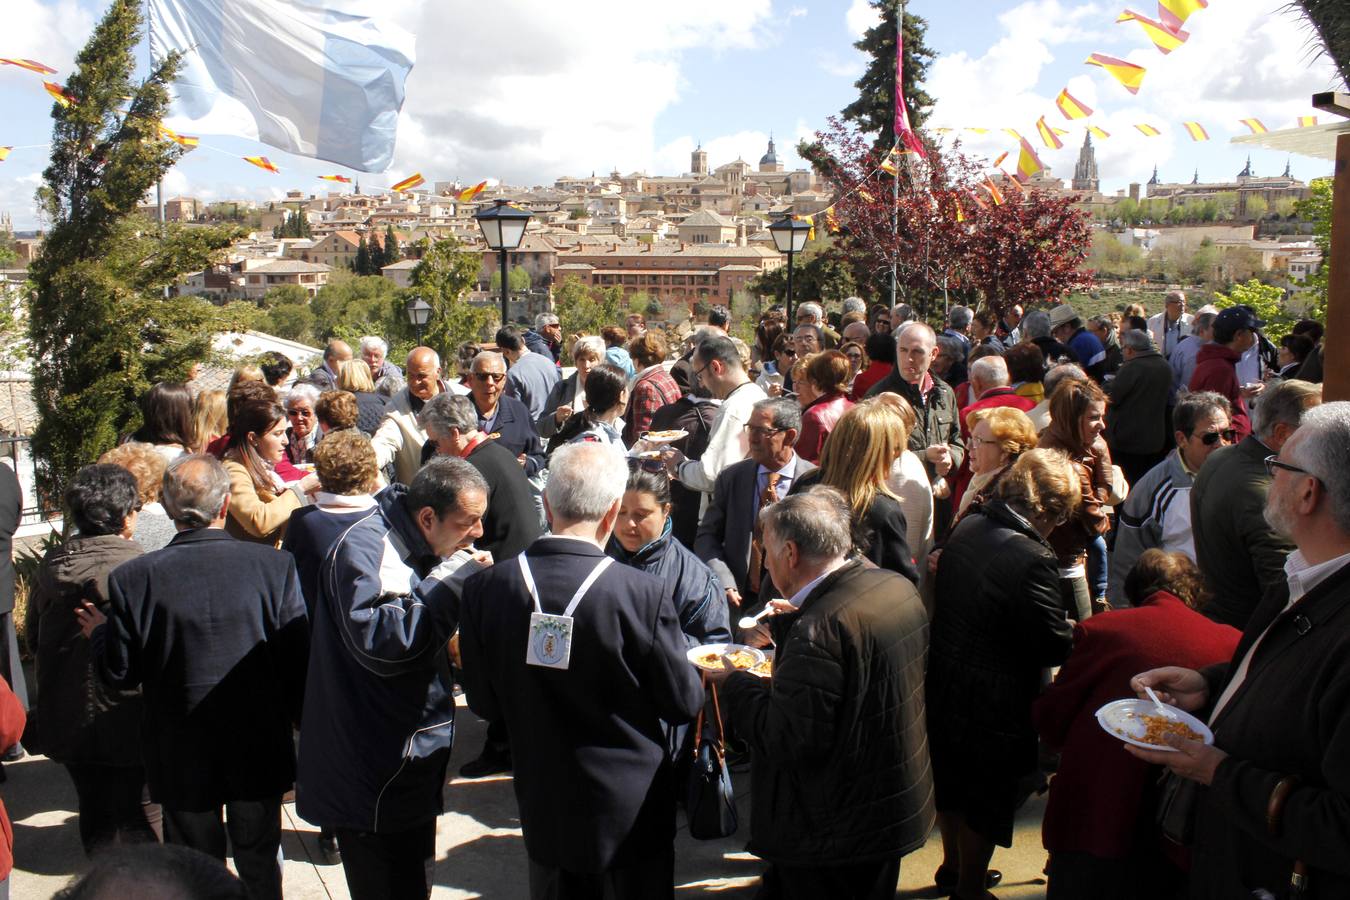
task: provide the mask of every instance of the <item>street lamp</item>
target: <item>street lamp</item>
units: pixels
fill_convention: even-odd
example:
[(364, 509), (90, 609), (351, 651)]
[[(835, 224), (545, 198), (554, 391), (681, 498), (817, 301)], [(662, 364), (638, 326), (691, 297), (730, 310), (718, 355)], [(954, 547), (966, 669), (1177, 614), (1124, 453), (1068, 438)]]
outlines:
[(405, 310), (410, 324), (414, 327), (416, 336), (416, 343), (421, 346), (423, 329), (429, 320), (432, 309), (419, 295), (415, 295), (405, 303)]
[(520, 245), (532, 215), (528, 210), (512, 205), (507, 201), (499, 199), (494, 205), (478, 212), (475, 217), (489, 249), (501, 252), (501, 310), (503, 327), (509, 323), (508, 309), (509, 299), (508, 272), (508, 253)]
[(779, 252), (787, 255), (786, 317), (789, 330), (793, 327), (793, 265), (795, 255), (805, 248), (812, 225), (791, 215), (785, 215), (767, 227)]

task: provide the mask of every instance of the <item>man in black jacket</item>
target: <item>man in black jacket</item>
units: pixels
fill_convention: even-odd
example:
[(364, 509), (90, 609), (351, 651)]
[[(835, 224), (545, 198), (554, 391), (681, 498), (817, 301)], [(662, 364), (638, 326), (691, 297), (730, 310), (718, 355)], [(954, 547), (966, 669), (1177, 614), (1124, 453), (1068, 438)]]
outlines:
[(1166, 456), (1168, 448), (1168, 408), (1172, 395), (1172, 370), (1166, 359), (1159, 353), (1147, 331), (1129, 330), (1119, 337), (1125, 361), (1114, 378), (1105, 385), (1110, 403), (1105, 437), (1110, 448), (1113, 463), (1120, 466), (1129, 485), (1135, 484)]
[(282, 794), (294, 783), (295, 761), (292, 728), (299, 723), (308, 654), (309, 627), (292, 556), (267, 546), (237, 541), (223, 530), (231, 497), (228, 473), (214, 457), (193, 455), (177, 459), (164, 478), (163, 504), (180, 531), (167, 547), (123, 564), (110, 574), (108, 618), (87, 602), (79, 615), (101, 678), (115, 688), (143, 688), (143, 750), (151, 798), (162, 805), (166, 841), (194, 848), (225, 861), (227, 830), (238, 872), (254, 899), (282, 897), (279, 860)]
[(616, 523), (629, 471), (618, 448), (603, 443), (577, 443), (560, 447), (552, 457), (545, 499), (552, 530), (519, 556), (472, 577), (465, 584), (460, 620), (464, 683), (471, 709), (486, 718), (504, 718), (510, 730), (515, 789), (529, 864), (531, 897), (554, 898), (611, 896), (634, 900), (672, 897), (676, 790), (667, 751), (666, 725), (691, 721), (703, 700), (701, 686), (687, 655), (675, 607), (662, 581), (604, 556), (603, 548)]
[(788, 601), (773, 601), (777, 611), (751, 640), (763, 644), (771, 637), (777, 646), (772, 681), (744, 672), (709, 675), (722, 682), (723, 710), (754, 752), (750, 851), (770, 862), (759, 897), (890, 899), (896, 893), (901, 857), (923, 846), (934, 824), (933, 786), (927, 748), (923, 696), (928, 620), (915, 586), (902, 576), (846, 558), (852, 546), (849, 511), (838, 491), (818, 486), (769, 506), (761, 515), (769, 572)]
[[(1350, 691), (1350, 402), (1330, 402), (1307, 412), (1295, 434), (1266, 462), (1273, 475), (1264, 513), (1271, 526), (1296, 546), (1285, 566), (1288, 596), (1267, 599), (1252, 617), (1232, 660), (1200, 671), (1174, 667), (1154, 669), (1134, 677), (1132, 687), (1141, 694), (1150, 686), (1164, 699), (1207, 720), (1214, 733), (1213, 745), (1167, 737), (1175, 752), (1124, 748), (1133, 754), (1199, 784), (1190, 896), (1199, 900), (1257, 896), (1299, 896), (1313, 900), (1350, 896)], [(1288, 889), (1297, 860), (1304, 864), (1305, 890)]]

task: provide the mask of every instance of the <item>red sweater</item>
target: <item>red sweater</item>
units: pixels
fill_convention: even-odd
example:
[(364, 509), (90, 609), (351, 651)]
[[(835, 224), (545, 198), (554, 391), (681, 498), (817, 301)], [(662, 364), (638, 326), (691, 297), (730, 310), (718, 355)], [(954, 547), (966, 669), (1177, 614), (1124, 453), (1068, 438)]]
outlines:
[(1234, 444), (1251, 434), (1251, 425), (1247, 407), (1241, 392), (1236, 372), (1236, 366), (1241, 357), (1240, 353), (1221, 344), (1207, 343), (1198, 350), (1196, 366), (1188, 387), (1191, 392), (1213, 391), (1228, 399), (1233, 406), (1232, 426), (1236, 434)]
[(1134, 851), (1138, 834), (1149, 834), (1157, 799), (1153, 790), (1159, 771), (1125, 752), (1121, 741), (1107, 734), (1095, 719), (1095, 711), (1108, 702), (1134, 696), (1128, 682), (1135, 674), (1167, 664), (1197, 669), (1231, 659), (1241, 635), (1236, 629), (1210, 621), (1169, 593), (1159, 591), (1139, 607), (1105, 612), (1076, 625), (1073, 651), (1055, 681), (1033, 705), (1033, 721), (1044, 742), (1063, 753), (1059, 768), (1052, 781), (1043, 823), (1043, 845), (1051, 852), (1081, 852), (1108, 859), (1122, 859)]
[(892, 364), (878, 361), (872, 361), (867, 368), (858, 373), (854, 379), (848, 398), (856, 402), (864, 397), (868, 390), (891, 373), (894, 367)]
[(810, 403), (802, 412), (802, 426), (795, 449), (799, 456), (814, 464), (818, 464), (821, 450), (827, 438), (840, 417), (854, 405), (844, 394), (828, 394), (820, 397)]
[[(8, 748), (19, 742), (23, 734), (26, 718), (25, 711), (8, 684), (0, 679), (0, 747)], [(9, 877), (13, 867), (13, 835), (11, 823), (3, 802), (0, 802), (0, 881)]]

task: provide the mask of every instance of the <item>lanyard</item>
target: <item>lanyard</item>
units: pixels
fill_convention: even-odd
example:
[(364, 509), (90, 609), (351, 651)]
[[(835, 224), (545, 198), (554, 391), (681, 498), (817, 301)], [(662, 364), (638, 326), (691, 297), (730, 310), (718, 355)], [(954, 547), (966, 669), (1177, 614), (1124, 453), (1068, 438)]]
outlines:
[[(578, 588), (562, 616), (571, 617), (588, 591), (603, 572), (614, 560), (609, 557), (605, 557), (594, 568)], [(531, 596), (535, 611), (542, 614), (540, 596), (525, 554), (521, 553), (517, 558), (526, 587)]]

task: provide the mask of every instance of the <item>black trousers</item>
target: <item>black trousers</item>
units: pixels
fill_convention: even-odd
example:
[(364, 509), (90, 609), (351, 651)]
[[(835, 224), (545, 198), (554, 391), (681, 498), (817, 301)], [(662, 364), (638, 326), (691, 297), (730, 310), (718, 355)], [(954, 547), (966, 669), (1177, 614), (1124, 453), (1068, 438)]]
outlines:
[(224, 822), (221, 808), (205, 811), (182, 811), (164, 805), (163, 812), (165, 837), (167, 843), (190, 847), (223, 861), (226, 857), (226, 839), (227, 833), (236, 869), (252, 900), (282, 900), (282, 876), (278, 856), (281, 832), (281, 800), (279, 796), (273, 799), (228, 802), (223, 806)]
[(612, 868), (602, 873), (574, 873), (529, 859), (530, 900), (671, 900), (674, 895), (674, 852), (672, 844), (668, 850), (625, 866)]
[(834, 900), (893, 900), (899, 883), (901, 858), (877, 862), (842, 866), (801, 867), (772, 864), (764, 874), (756, 900), (814, 900), (819, 897)]
[(69, 763), (66, 767), (76, 790), (78, 801), (78, 825), (84, 851), (87, 857), (110, 845), (159, 842), (162, 831), (160, 807), (150, 801), (143, 767)]
[(436, 823), (434, 819), (409, 830), (391, 833), (372, 833), (340, 828), (335, 829), (351, 900), (426, 900), (430, 893), (434, 875)]

